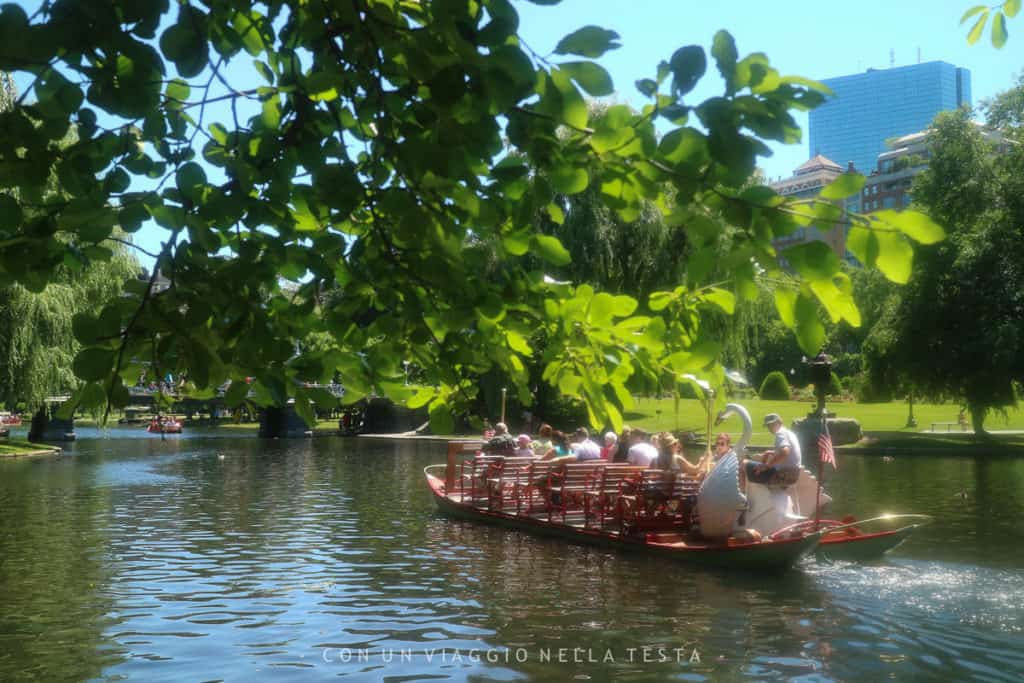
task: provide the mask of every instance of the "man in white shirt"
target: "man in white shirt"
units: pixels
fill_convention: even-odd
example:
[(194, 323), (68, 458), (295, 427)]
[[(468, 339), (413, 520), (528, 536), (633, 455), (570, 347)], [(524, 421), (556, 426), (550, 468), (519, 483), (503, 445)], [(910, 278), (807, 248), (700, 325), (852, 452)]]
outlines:
[(780, 415), (772, 413), (765, 416), (764, 424), (774, 435), (774, 450), (763, 452), (761, 463), (750, 460), (744, 462), (743, 472), (749, 481), (772, 486), (789, 486), (796, 483), (799, 477), (801, 464), (801, 452), (798, 438), (792, 431), (784, 427)]
[(646, 441), (646, 433), (641, 430), (635, 429), (631, 433), (630, 440), (631, 446), (628, 453), (627, 460), (629, 464), (646, 467), (651, 467), (658, 457), (658, 451), (656, 447), (650, 443)]
[(572, 444), (571, 449), (576, 458), (576, 462), (582, 462), (600, 459), (600, 448), (597, 443), (590, 439), (588, 431), (581, 426), (574, 434), (574, 438), (576, 442)]

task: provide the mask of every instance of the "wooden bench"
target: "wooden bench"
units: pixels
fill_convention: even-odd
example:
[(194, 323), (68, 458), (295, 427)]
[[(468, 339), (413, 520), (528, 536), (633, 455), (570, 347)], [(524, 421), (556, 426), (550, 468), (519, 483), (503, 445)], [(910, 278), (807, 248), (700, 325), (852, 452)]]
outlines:
[(500, 473), (502, 464), (505, 458), (504, 456), (478, 454), (461, 462), (459, 480), (462, 493), (462, 501), (476, 505), (489, 503), (489, 491), (488, 480)]
[(966, 422), (954, 421), (956, 422), (931, 422), (931, 431), (936, 433), (936, 425), (945, 426), (947, 433), (951, 431), (951, 428), (955, 426), (960, 428), (962, 431), (966, 431)]
[(622, 524), (622, 533), (630, 533), (672, 529), (691, 526), (695, 506), (693, 502), (699, 489), (700, 481), (679, 472), (666, 472), (658, 470), (645, 470), (631, 493), (625, 493), (619, 497), (619, 514)]
[(584, 492), (588, 490), (594, 485), (604, 466), (604, 461), (599, 460), (582, 463), (564, 463), (549, 474), (547, 491), (548, 521), (552, 521), (553, 517), (556, 513), (560, 514), (562, 523), (567, 523), (567, 517), (569, 513), (575, 513), (584, 514)]
[(529, 469), (524, 479), (517, 481), (513, 486), (513, 495), (516, 501), (516, 514), (531, 516), (538, 512), (548, 512), (548, 498), (547, 493), (550, 477), (553, 471), (561, 466), (546, 460), (534, 460)]
[(531, 456), (515, 456), (513, 457), (505, 457), (498, 467), (493, 469), (491, 474), (487, 480), (488, 492), (488, 506), (490, 510), (501, 511), (505, 508), (506, 502), (514, 502), (517, 486), (521, 486), (527, 482), (532, 464), (535, 459)]
[(618, 498), (623, 492), (623, 488), (633, 480), (638, 480), (646, 468), (642, 466), (638, 466), (621, 463), (612, 463), (604, 466), (591, 489), (584, 491), (584, 525), (590, 527), (592, 520), (597, 528), (604, 528), (609, 521), (617, 517), (618, 505)]

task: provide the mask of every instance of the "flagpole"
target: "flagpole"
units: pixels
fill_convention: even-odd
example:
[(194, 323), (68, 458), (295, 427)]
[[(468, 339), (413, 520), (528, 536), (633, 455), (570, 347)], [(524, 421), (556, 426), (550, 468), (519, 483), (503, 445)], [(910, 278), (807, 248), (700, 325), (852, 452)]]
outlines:
[(818, 465), (816, 494), (815, 511), (815, 531), (820, 530), (820, 497), (822, 488), (823, 470), (823, 463), (820, 437), (822, 433), (827, 434), (827, 413), (823, 411), (819, 415), (822, 423), (822, 431), (816, 444), (818, 453)]

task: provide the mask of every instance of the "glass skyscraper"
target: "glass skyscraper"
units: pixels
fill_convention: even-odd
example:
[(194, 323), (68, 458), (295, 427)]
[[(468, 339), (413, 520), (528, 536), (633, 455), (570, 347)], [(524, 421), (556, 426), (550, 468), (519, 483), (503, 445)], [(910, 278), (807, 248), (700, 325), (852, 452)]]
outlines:
[(939, 112), (971, 105), (970, 71), (941, 61), (885, 69), (870, 69), (866, 72), (822, 80), (835, 94), (824, 104), (809, 113), (810, 156), (823, 155), (844, 167), (852, 160), (858, 172), (868, 175), (876, 168), (877, 156), (886, 150), (885, 140), (891, 138), (924, 131)]

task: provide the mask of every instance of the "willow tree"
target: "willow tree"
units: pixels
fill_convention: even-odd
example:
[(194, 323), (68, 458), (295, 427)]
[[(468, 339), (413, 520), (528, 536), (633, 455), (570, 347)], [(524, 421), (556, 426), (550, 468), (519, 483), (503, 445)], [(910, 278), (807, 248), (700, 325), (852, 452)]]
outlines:
[[(708, 67), (705, 49), (695, 44), (672, 51), (635, 85), (647, 103), (638, 113), (618, 104), (592, 122), (585, 98), (612, 95), (616, 86), (597, 58), (621, 45), (615, 31), (587, 24), (552, 46), (528, 46), (518, 37), (519, 17), (510, 0), (210, 0), (201, 4), (160, 0), (54, 0), (30, 17), (16, 4), (0, 8), (0, 69), (26, 72), (34, 99), (0, 117), (0, 190), (21, 190), (0, 200), (0, 279), (44, 285), (68, 250), (61, 233), (101, 250), (115, 223), (132, 232), (151, 220), (163, 234), (155, 262), (171, 281), (163, 292), (143, 281), (75, 331), (86, 347), (77, 357), (81, 402), (128, 400), (122, 382), (138, 378), (131, 359), (151, 359), (153, 367), (188, 372), (198, 389), (252, 375), (258, 402), (281, 403), (291, 394), (302, 412), (322, 396), (300, 382), (340, 375), (351, 401), (372, 390), (429, 409), (434, 429), (450, 430), (453, 406), (472, 400), (476, 377), (496, 367), (512, 376), (524, 403), (531, 397), (524, 361), (534, 353), (525, 339), (539, 328), (547, 334), (544, 381), (586, 400), (592, 422), (620, 424), (632, 375), (699, 372), (720, 381), (716, 341), (699, 325), (701, 306), (732, 311), (735, 297), (755, 297), (757, 273), (778, 268), (772, 240), (810, 223), (840, 220), (831, 199), (859, 191), (863, 178), (842, 175), (819, 200), (791, 201), (748, 181), (768, 139), (795, 144), (801, 137), (791, 113), (822, 103), (828, 89), (811, 80), (780, 74), (760, 52), (742, 56), (727, 31), (713, 36), (710, 52), (725, 84), (721, 94), (699, 103), (691, 94)], [(598, 187), (600, 200), (628, 223), (651, 201), (694, 247), (687, 263), (700, 264), (716, 253), (723, 223), (742, 233), (719, 259), (728, 276), (720, 287), (690, 287), (684, 280), (642, 299), (549, 283), (528, 253), (557, 268), (571, 259), (557, 238), (539, 231), (533, 218), (559, 195), (574, 195)], [(832, 252), (816, 243), (789, 248), (784, 256), (801, 277), (793, 289), (776, 298), (780, 315), (808, 352), (816, 351), (824, 335), (818, 312), (857, 323), (859, 316), (849, 284)], [(912, 240), (940, 240), (942, 230), (918, 213), (854, 219), (849, 246), (864, 263), (901, 280), (909, 269)], [(331, 334), (335, 346), (296, 352), (293, 341), (319, 328)], [(61, 179), (68, 201), (44, 203), (37, 190), (52, 171)], [(403, 360), (422, 368), (426, 386), (411, 396), (403, 381)], [(342, 291), (331, 311), (317, 311), (321, 291)], [(81, 138), (67, 149), (54, 144), (74, 122)], [(237, 381), (228, 401), (244, 401), (245, 383)], [(282, 279), (299, 284), (295, 293), (281, 289)], [(20, 221), (31, 203), (38, 218)]]
[[(71, 392), (80, 383), (73, 370), (73, 361), (80, 347), (73, 333), (74, 316), (95, 314), (99, 309), (98, 302), (108, 301), (121, 291), (123, 282), (139, 273), (138, 263), (120, 244), (112, 243), (110, 258), (90, 261), (72, 244), (66, 245), (68, 259), (54, 269), (48, 286), (36, 292), (17, 282), (0, 287), (0, 404), (13, 409), (19, 402), (32, 411), (48, 396)], [(13, 109), (18, 99), (14, 85), (8, 74), (0, 72), (0, 113)], [(44, 196), (47, 202), (59, 201), (60, 193), (55, 179), (51, 178)], [(65, 137), (63, 144), (68, 144), (74, 134)]]

